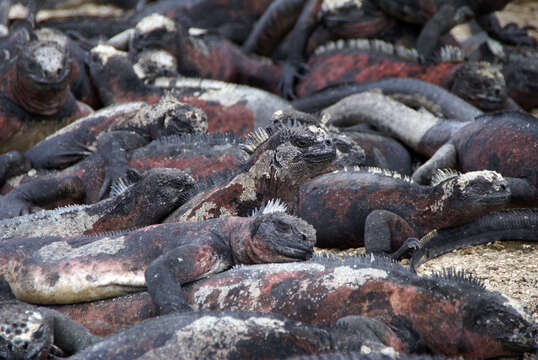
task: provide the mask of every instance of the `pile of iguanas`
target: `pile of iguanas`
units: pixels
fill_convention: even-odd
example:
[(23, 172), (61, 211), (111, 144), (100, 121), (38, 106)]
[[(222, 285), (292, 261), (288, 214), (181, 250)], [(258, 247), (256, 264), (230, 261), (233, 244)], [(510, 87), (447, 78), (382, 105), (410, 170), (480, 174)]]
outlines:
[[(490, 290), (467, 270), (449, 268), (429, 276), (416, 275), (416, 268), (428, 260), (461, 247), (501, 240), (538, 240), (538, 120), (526, 111), (538, 106), (538, 49), (532, 27), (500, 26), (493, 13), (504, 8), (509, 0), (380, 0), (214, 0), (100, 1), (74, 9), (71, 0), (6, 0), (0, 4), (0, 359), (264, 358), (339, 359), (487, 359), (537, 355), (538, 324), (525, 307), (502, 293)], [(336, 249), (365, 247), (367, 255), (318, 255), (314, 247)], [(467, 21), (479, 34), (466, 41), (451, 35), (450, 29)], [(409, 257), (409, 266), (397, 262)]]

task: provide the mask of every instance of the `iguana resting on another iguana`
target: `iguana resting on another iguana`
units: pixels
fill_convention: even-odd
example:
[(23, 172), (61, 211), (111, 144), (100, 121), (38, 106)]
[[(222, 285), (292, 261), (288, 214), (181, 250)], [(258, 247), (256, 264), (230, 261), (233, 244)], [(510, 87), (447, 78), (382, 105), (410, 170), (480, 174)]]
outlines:
[(427, 183), (436, 169), (454, 168), (466, 172), (487, 169), (496, 171), (503, 175), (508, 182), (511, 191), (512, 205), (530, 207), (536, 206), (538, 200), (538, 123), (534, 117), (524, 112), (516, 111), (502, 111), (480, 116), (471, 121), (464, 122), (442, 121), (430, 114), (417, 112), (383, 95), (372, 93), (363, 93), (350, 96), (323, 111), (328, 122), (337, 122), (341, 116), (362, 120), (395, 136), (416, 151), (431, 158), (414, 172), (413, 179), (419, 183)]
[(120, 190), (120, 194), (91, 205), (77, 205), (34, 213), (0, 221), (0, 242), (10, 242), (12, 238), (25, 237), (56, 236), (71, 236), (129, 229), (158, 223), (172, 211), (185, 202), (191, 195), (194, 185), (194, 180), (186, 173), (176, 169), (154, 168), (143, 174), (141, 178), (132, 185)]
[[(197, 310), (230, 311), (255, 311), (280, 314), (290, 319), (312, 325), (333, 326), (339, 318), (350, 315), (359, 315), (381, 320), (398, 336), (389, 338), (387, 345), (391, 345), (397, 350), (413, 353), (422, 352), (472, 358), (487, 358), (518, 355), (534, 348), (538, 327), (520, 304), (498, 293), (486, 290), (481, 283), (466, 273), (451, 271), (429, 277), (418, 277), (399, 265), (382, 259), (368, 256), (342, 259), (316, 257), (307, 262), (243, 266), (185, 285), (182, 290), (186, 300)], [(150, 297), (146, 294), (138, 294), (97, 302), (54, 307), (95, 330), (113, 327), (115, 322), (122, 323), (139, 321), (152, 315)]]
[(133, 63), (126, 52), (120, 51), (110, 46), (100, 45), (91, 50), (92, 60), (90, 64), (90, 71), (102, 102), (108, 104), (136, 101), (143, 101), (147, 103), (156, 103), (166, 91), (171, 91), (180, 101), (199, 107), (208, 115), (208, 132), (232, 132), (239, 136), (245, 136), (251, 131), (258, 127), (271, 125), (270, 118), (275, 111), (290, 107), (288, 102), (277, 96), (253, 87), (228, 83), (220, 81), (196, 78), (158, 78), (151, 84), (147, 84), (137, 75)]
[(90, 236), (62, 237), (44, 234), (39, 238), (21, 238), (1, 242), (0, 274), (8, 281), (14, 294), (18, 299), (32, 303), (59, 304), (96, 300), (144, 290), (146, 285), (161, 313), (190, 309), (181, 299), (181, 285), (227, 269), (237, 264), (253, 264), (269, 262), (287, 262), (311, 258), (315, 241), (315, 229), (299, 218), (286, 214), (281, 206), (270, 203), (249, 217), (226, 217), (198, 222), (181, 222), (154, 225), (132, 231)]
[(337, 153), (335, 144), (326, 131), (313, 125), (307, 126), (300, 125), (294, 126), (283, 125), (266, 129), (260, 128), (250, 135), (244, 148), (251, 155), (245, 166), (245, 170), (239, 173), (227, 182), (219, 184), (199, 193), (186, 203), (171, 214), (165, 221), (169, 222), (184, 221), (197, 221), (224, 216), (233, 215), (245, 216), (264, 202), (274, 198), (282, 200), (294, 214), (300, 185), (308, 179), (331, 170), (330, 166), (332, 161), (336, 159)]

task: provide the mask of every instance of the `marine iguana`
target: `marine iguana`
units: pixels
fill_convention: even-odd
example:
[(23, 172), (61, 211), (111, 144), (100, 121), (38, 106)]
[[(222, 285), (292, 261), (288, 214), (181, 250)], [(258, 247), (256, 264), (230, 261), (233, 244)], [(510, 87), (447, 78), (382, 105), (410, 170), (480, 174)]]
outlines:
[(13, 218), (0, 221), (0, 242), (19, 237), (60, 236), (70, 236), (128, 229), (149, 225), (159, 222), (172, 211), (188, 199), (194, 186), (194, 181), (187, 173), (174, 169), (153, 168), (143, 174), (141, 179), (118, 195), (101, 201), (92, 205), (75, 205)]
[(208, 132), (232, 132), (239, 136), (244, 136), (257, 127), (270, 125), (270, 117), (277, 110), (290, 107), (289, 103), (277, 96), (261, 90), (247, 86), (232, 84), (220, 81), (191, 78), (156, 79), (154, 84), (147, 84), (142, 81), (133, 69), (133, 65), (126, 53), (105, 45), (99, 45), (91, 50), (92, 58), (90, 70), (101, 100), (105, 104), (119, 103), (131, 101), (143, 101), (149, 103), (157, 102), (165, 91), (171, 91), (179, 100), (199, 107), (207, 114), (209, 123)]
[(472, 121), (464, 122), (442, 121), (430, 115), (417, 112), (380, 94), (370, 93), (351, 95), (324, 111), (327, 117), (337, 122), (339, 114), (344, 114), (348, 118), (360, 118), (370, 124), (389, 132), (417, 152), (431, 157), (430, 159), (415, 171), (412, 178), (419, 183), (426, 183), (436, 169), (456, 168), (464, 172), (487, 169), (501, 173), (509, 183), (513, 205), (529, 207), (536, 206), (538, 199), (538, 124), (533, 116), (524, 112), (516, 111), (502, 111), (478, 116)]
[[(471, 358), (487, 358), (517, 355), (534, 348), (537, 326), (520, 304), (498, 293), (486, 290), (480, 282), (463, 272), (449, 271), (429, 277), (417, 277), (402, 266), (369, 256), (343, 259), (315, 257), (307, 262), (281, 264), (268, 264), (236, 267), (228, 271), (188, 284), (182, 288), (186, 301), (198, 310), (227, 311), (255, 311), (280, 314), (290, 319), (312, 325), (332, 326), (340, 318), (350, 315), (359, 315), (381, 320), (399, 336), (392, 341), (405, 345), (408, 353), (425, 352)], [(151, 314), (149, 308), (150, 300), (148, 294), (138, 294), (98, 302), (54, 307), (87, 326), (97, 320), (97, 324), (109, 324), (115, 320), (136, 322)], [(120, 320), (115, 314), (121, 314)]]
[(507, 98), (507, 85), (501, 71), (496, 67), (486, 62), (476, 62), (464, 61), (462, 53), (455, 47), (443, 47), (439, 57), (439, 62), (424, 64), (418, 62), (419, 56), (416, 50), (393, 45), (380, 40), (353, 39), (327, 44), (317, 49), (314, 55), (305, 63), (309, 70), (297, 84), (296, 92), (299, 97), (309, 96), (326, 88), (338, 86), (379, 80), (388, 77), (403, 77), (419, 79), (445, 88), (471, 104), (488, 111), (504, 108)]
[[(173, 168), (185, 171), (199, 184), (207, 182), (211, 179), (224, 177), (241, 169), (248, 156), (241, 148), (243, 140), (230, 133), (215, 133), (211, 134), (197, 133), (162, 137), (142, 146), (145, 141), (140, 142), (134, 141), (138, 137), (130, 132), (126, 134), (116, 131), (112, 136), (112, 140), (117, 140), (125, 152), (118, 160), (123, 157), (123, 161), (115, 161), (115, 180), (110, 182), (110, 187), (118, 184), (125, 178), (120, 175), (125, 172), (127, 180), (136, 180), (137, 176), (132, 170), (142, 173), (147, 170), (158, 167), (167, 168)], [(63, 170), (54, 172), (48, 171), (30, 171), (25, 175), (10, 179), (2, 189), (1, 193), (8, 193), (15, 188), (44, 179), (60, 179), (71, 176), (78, 176), (82, 181), (85, 192), (83, 203), (90, 204), (98, 202), (105, 177), (105, 158), (113, 156), (101, 146), (99, 141), (97, 147), (97, 151), (74, 165)], [(109, 134), (101, 136), (100, 140), (109, 140)], [(39, 184), (35, 183), (31, 188), (39, 188)]]
[(0, 97), (0, 153), (15, 150), (24, 151), (44, 137), (71, 122), (92, 112), (91, 108), (86, 105), (76, 101), (69, 89), (69, 77), (70, 71), (69, 58), (64, 49), (54, 42), (47, 42), (33, 41), (22, 49), (18, 55), (9, 60), (9, 64), (0, 75), (0, 89), (2, 93)]
[(303, 354), (316, 354), (339, 350), (351, 350), (360, 351), (364, 346), (391, 354), (397, 354), (394, 350), (381, 344), (379, 338), (392, 331), (380, 321), (358, 316), (352, 316), (341, 319), (332, 327), (312, 326), (276, 315), (250, 312), (203, 312), (176, 314), (146, 320), (107, 338), (98, 344), (76, 354), (72, 359), (100, 359), (104, 358), (125, 359), (135, 359), (143, 357), (162, 358), (172, 358), (180, 354), (182, 359), (218, 358), (223, 359), (250, 359), (254, 358), (273, 359), (281, 359)]
[(315, 227), (317, 232), (317, 246), (342, 248), (364, 246), (368, 252), (379, 253), (395, 252), (392, 256), (399, 259), (412, 244), (403, 242), (409, 237), (420, 237), (432, 230), (464, 224), (490, 212), (504, 208), (510, 199), (510, 190), (506, 181), (501, 175), (493, 171), (476, 171), (463, 174), (451, 173), (441, 173), (436, 176), (431, 186), (423, 186), (400, 174), (377, 168), (358, 168), (351, 170), (341, 170), (319, 176), (303, 183), (300, 188), (297, 203), (297, 214)]
[(417, 267), (429, 260), (459, 248), (503, 240), (538, 241), (538, 209), (518, 209), (493, 212), (474, 221), (461, 226), (431, 231), (420, 239), (420, 247), (413, 254), (410, 261), (410, 270), (415, 271)]
[(158, 224), (136, 230), (111, 234), (73, 237), (43, 236), (37, 242), (35, 238), (22, 238), (2, 243), (1, 273), (9, 283), (14, 294), (18, 299), (32, 303), (51, 304), (65, 304), (101, 299), (144, 290), (146, 285), (160, 313), (191, 309), (182, 300), (181, 285), (225, 270), (236, 264), (252, 264), (270, 262), (285, 262), (309, 259), (312, 254), (315, 241), (315, 230), (303, 220), (282, 212), (280, 207), (269, 204), (251, 217), (229, 217), (189, 223)]
[(53, 348), (62, 355), (72, 355), (93, 344), (99, 342), (101, 338), (90, 333), (82, 326), (59, 312), (43, 307), (39, 307), (20, 302), (0, 303), (0, 356), (4, 359), (46, 359)]
[(175, 135), (192, 132), (205, 132), (207, 128), (207, 118), (204, 112), (194, 106), (180, 102), (172, 96), (163, 96), (157, 104), (149, 105), (138, 102), (107, 107), (79, 120), (46, 138), (27, 151), (25, 156), (31, 160), (34, 168), (56, 169), (65, 167), (77, 161), (82, 157), (88, 155), (88, 150), (94, 147), (100, 135), (106, 132), (121, 130), (133, 131), (147, 141), (156, 139), (162, 136)]
[(250, 155), (244, 170), (225, 183), (217, 185), (205, 191), (201, 191), (190, 200), (167, 217), (165, 222), (186, 221), (198, 221), (210, 218), (232, 215), (244, 216), (249, 214), (253, 209), (260, 206), (262, 202), (275, 198), (282, 200), (294, 214), (299, 186), (308, 179), (326, 171), (330, 171), (331, 162), (336, 159), (336, 147), (333, 141), (323, 129), (312, 125), (308, 126), (301, 125), (293, 126), (282, 126), (265, 129), (261, 128), (250, 134), (244, 148)]

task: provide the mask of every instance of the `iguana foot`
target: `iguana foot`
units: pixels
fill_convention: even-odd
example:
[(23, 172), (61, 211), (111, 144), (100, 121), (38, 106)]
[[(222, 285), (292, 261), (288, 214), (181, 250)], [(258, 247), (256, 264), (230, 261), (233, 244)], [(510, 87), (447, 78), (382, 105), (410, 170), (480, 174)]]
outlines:
[(296, 79), (302, 79), (305, 73), (309, 71), (309, 68), (304, 64), (285, 63), (284, 66), (282, 76), (279, 82), (278, 86), (279, 92), (282, 97), (286, 99), (296, 99), (295, 89), (294, 91)]
[(416, 238), (408, 238), (400, 248), (389, 256), (395, 260), (399, 260), (405, 257), (410, 257), (414, 251), (420, 248), (420, 241)]
[(9, 194), (0, 198), (0, 219), (6, 219), (26, 215), (41, 209), (40, 207), (36, 207), (31, 203), (27, 201), (16, 196), (9, 196)]

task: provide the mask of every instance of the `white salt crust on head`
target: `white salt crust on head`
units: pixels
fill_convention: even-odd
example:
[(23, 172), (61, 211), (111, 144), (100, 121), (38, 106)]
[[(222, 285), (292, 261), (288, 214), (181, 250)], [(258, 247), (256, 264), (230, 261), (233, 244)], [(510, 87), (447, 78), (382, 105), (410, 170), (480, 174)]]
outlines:
[(136, 29), (138, 32), (146, 34), (159, 29), (164, 29), (168, 32), (174, 32), (176, 29), (174, 22), (170, 19), (162, 15), (154, 13), (139, 21), (137, 25), (136, 24)]

